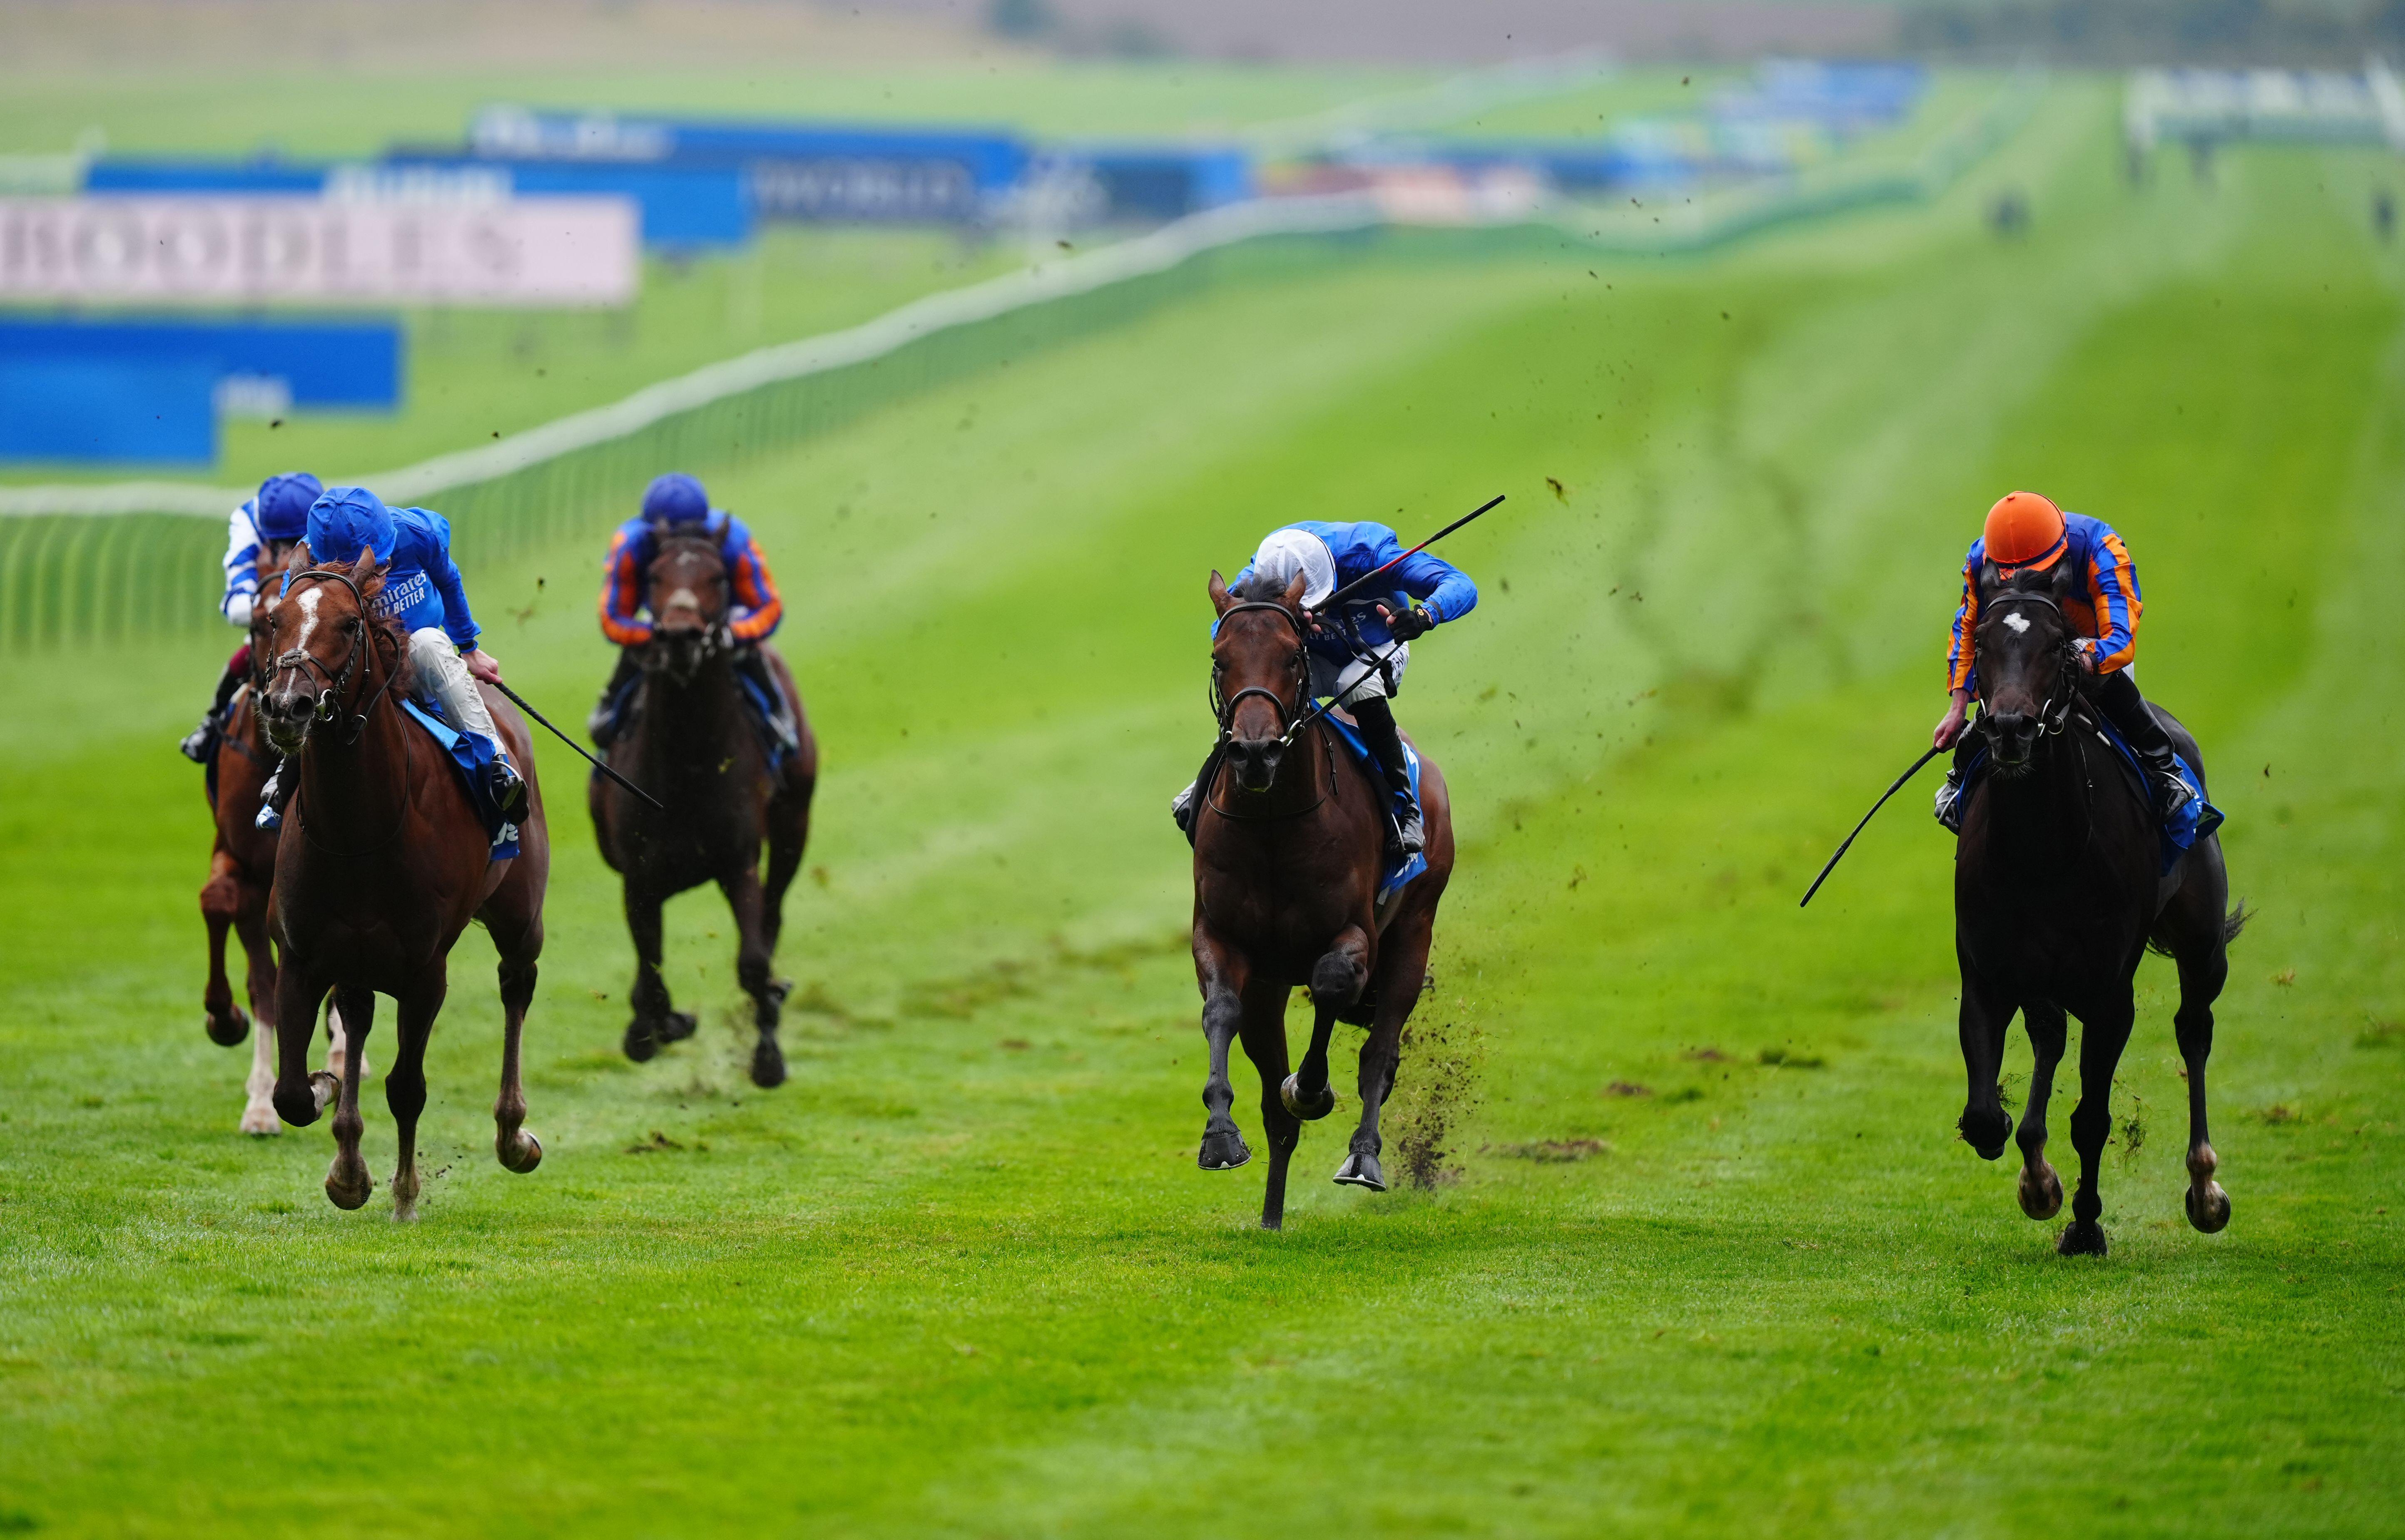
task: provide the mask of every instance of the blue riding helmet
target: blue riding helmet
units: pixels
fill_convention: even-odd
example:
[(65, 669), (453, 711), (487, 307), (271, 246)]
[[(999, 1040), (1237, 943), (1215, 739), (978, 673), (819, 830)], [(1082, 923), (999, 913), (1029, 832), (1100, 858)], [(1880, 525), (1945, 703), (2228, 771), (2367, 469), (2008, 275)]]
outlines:
[(354, 562), (362, 550), (372, 551), (378, 564), (389, 563), (397, 541), (397, 526), (392, 513), (373, 492), (361, 487), (334, 487), (316, 498), (307, 510), (306, 537), (312, 555), (320, 562)]
[(326, 490), (317, 478), (303, 471), (273, 476), (260, 484), (255, 502), (257, 526), (260, 536), (269, 540), (298, 540), (306, 534), (310, 507)]
[(700, 483), (691, 475), (680, 472), (661, 474), (649, 484), (642, 500), (641, 512), (645, 521), (656, 524), (697, 523), (708, 519), (710, 511), (709, 498)]

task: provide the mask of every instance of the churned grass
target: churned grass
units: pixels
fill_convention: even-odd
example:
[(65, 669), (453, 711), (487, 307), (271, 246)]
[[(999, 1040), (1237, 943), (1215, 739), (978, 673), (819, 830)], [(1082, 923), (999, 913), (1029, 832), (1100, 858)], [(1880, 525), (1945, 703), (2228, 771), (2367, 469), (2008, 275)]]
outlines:
[[(783, 637), (827, 744), (819, 827), (780, 960), (797, 980), (783, 1089), (752, 1089), (715, 897), (673, 907), (669, 977), (704, 1031), (640, 1068), (616, 1054), (630, 959), (564, 751), (542, 752), (559, 846), (528, 1064), (542, 1169), (512, 1178), (489, 1155), (499, 1015), (482, 936), (463, 939), (432, 1055), (422, 1224), (324, 1203), (325, 1131), (235, 1136), (242, 1064), (197, 1030), (204, 811), (171, 747), (222, 651), (50, 658), (8, 677), (0, 808), (0, 1526), (48, 1532), (1024, 1534), (1892, 1533), (2375, 1533), (2392, 1526), (2405, 1453), (2398, 814), (2405, 384), (2396, 262), (2361, 228), (2371, 158), (2290, 152), (2227, 156), (2217, 188), (2116, 183), (2110, 93), (2070, 85), (1980, 181), (1928, 210), (1780, 238), (1701, 264), (1370, 242), (1349, 264), (1263, 264), (1126, 324), (871, 414), (806, 451), (712, 481), (767, 536), (792, 614)], [(1793, 900), (1860, 807), (1926, 741), (1954, 563), (1997, 488), (2042, 486), (2130, 533), (2148, 587), (2142, 677), (2204, 735), (2236, 888), (2259, 912), (2236, 951), (2211, 1079), (2231, 1228), (2200, 1238), (2179, 1217), (2184, 1116), (2166, 965), (2148, 960), (2103, 1176), (2110, 1257), (2066, 1261), (1951, 1130), (1963, 1096), (1952, 1022), (1948, 844), (1907, 789), (1806, 912)], [(1287, 516), (1379, 516), (1417, 530), (1500, 489), (1512, 501), (1457, 542), (1483, 607), (1422, 645), (1400, 709), (1456, 786), (1463, 841), (1397, 1117), (1442, 1151), (1435, 1187), (1369, 1196), (1329, 1185), (1351, 1106), (1351, 1031), (1340, 1035), (1337, 1115), (1305, 1132), (1285, 1234), (1255, 1231), (1260, 1172), (1197, 1173), (1202, 1050), (1185, 942), (1187, 857), (1162, 814), (1203, 746), (1202, 580)], [(581, 545), (471, 575), (513, 679), (569, 718), (601, 679)], [(2036, 231), (2006, 247), (1980, 231), (1979, 201), (2005, 179), (2030, 191)], [(388, 1176), (392, 1130), (371, 1084), (368, 1155)]]

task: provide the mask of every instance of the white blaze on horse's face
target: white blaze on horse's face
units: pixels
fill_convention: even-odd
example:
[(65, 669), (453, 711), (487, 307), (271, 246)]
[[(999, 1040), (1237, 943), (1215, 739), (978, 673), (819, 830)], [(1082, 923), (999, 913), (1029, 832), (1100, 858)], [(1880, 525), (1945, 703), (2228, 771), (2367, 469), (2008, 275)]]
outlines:
[(302, 590), (294, 598), (301, 608), (303, 618), (302, 628), (295, 644), (295, 650), (305, 651), (317, 623), (317, 610), (323, 591), (321, 587), (314, 584)]
[(2002, 616), (2002, 623), (2018, 634), (2026, 633), (2031, 623), (2018, 612), (2008, 611)]

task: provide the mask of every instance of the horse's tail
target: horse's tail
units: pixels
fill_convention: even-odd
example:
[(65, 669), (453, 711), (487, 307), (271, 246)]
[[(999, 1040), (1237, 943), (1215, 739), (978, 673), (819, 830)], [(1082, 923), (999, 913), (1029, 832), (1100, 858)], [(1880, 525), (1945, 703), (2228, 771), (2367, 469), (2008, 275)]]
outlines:
[(2225, 945), (2235, 941), (2254, 916), (2242, 898), (2237, 903), (2223, 922), (2222, 939)]

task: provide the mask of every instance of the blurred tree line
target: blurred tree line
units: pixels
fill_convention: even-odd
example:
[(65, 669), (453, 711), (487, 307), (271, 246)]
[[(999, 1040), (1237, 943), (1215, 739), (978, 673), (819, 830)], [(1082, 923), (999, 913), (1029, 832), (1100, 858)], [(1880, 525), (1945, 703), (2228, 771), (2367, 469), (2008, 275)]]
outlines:
[(2151, 64), (2355, 66), (2370, 52), (2405, 59), (2405, 0), (1940, 0), (1928, 6), (1907, 7), (1900, 17), (1899, 42), (1910, 53), (1963, 62), (2013, 62), (2033, 56), (2064, 66), (2122, 67)]

